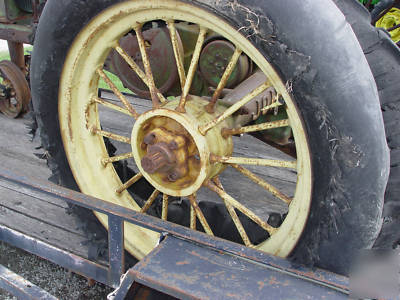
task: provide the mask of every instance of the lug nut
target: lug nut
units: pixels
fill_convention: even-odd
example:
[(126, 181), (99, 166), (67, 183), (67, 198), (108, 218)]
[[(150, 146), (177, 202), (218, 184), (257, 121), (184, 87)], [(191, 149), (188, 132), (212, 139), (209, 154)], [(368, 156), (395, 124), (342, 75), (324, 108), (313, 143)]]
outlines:
[(148, 145), (150, 144), (154, 144), (155, 140), (156, 137), (154, 133), (150, 133), (144, 137), (143, 142)]
[(171, 141), (168, 145), (169, 149), (172, 150), (176, 150), (178, 149), (178, 145), (175, 141)]
[(174, 171), (170, 173), (169, 172), (168, 177), (167, 175), (169, 181), (173, 182), (179, 179), (180, 176), (179, 175), (177, 172)]

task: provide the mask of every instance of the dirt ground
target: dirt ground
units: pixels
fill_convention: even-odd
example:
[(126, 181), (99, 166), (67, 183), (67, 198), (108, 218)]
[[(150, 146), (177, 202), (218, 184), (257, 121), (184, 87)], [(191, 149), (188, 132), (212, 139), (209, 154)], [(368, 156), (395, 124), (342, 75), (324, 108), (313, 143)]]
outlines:
[[(106, 295), (113, 290), (101, 284), (96, 284), (89, 288), (87, 279), (79, 275), (74, 274), (63, 268), (30, 254), (0, 242), (0, 264), (19, 274), (28, 280), (61, 299), (105, 299)], [(47, 179), (49, 176), (49, 172), (45, 162), (34, 155), (34, 153), (40, 153), (40, 149), (34, 149), (39, 145), (38, 141), (30, 142), (25, 123), (26, 119), (9, 119), (0, 113), (0, 128), (2, 128), (0, 135), (0, 166), (20, 173), (27, 172), (41, 179)], [(0, 290), (0, 299), (17, 299), (1, 290)]]

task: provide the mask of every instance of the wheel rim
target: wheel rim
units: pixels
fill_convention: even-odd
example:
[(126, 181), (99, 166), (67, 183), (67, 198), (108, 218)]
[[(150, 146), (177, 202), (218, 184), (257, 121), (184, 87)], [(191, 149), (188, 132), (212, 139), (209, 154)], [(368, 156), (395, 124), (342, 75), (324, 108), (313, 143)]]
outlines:
[(388, 30), (391, 36), (392, 40), (396, 43), (400, 41), (400, 27), (396, 27), (400, 24), (400, 9), (396, 7), (392, 7), (390, 11), (383, 16), (376, 22), (375, 26), (378, 27)]
[[(255, 47), (234, 28), (221, 19), (202, 9), (192, 5), (175, 1), (134, 1), (112, 6), (93, 19), (80, 33), (71, 47), (65, 63), (60, 83), (59, 100), (59, 114), (61, 133), (68, 160), (74, 176), (82, 192), (132, 209), (145, 211), (160, 193), (156, 188), (141, 208), (138, 203), (126, 189), (131, 186), (143, 176), (151, 183), (164, 192), (162, 204), (162, 218), (167, 219), (168, 194), (175, 196), (183, 195), (188, 196), (190, 203), (191, 227), (195, 227), (195, 215), (199, 219), (204, 231), (211, 234), (213, 229), (206, 222), (196, 201), (196, 189), (202, 184), (222, 199), (244, 243), (248, 246), (255, 247), (263, 251), (284, 257), (290, 254), (301, 235), (309, 213), (311, 198), (311, 166), (310, 155), (304, 128), (297, 109), (284, 84), (272, 67)], [(216, 175), (225, 170), (227, 164), (256, 181), (257, 176), (242, 167), (243, 159), (231, 156), (232, 135), (241, 133), (232, 128), (232, 112), (238, 109), (241, 105), (233, 105), (222, 112), (221, 107), (217, 106), (207, 107), (211, 111), (207, 120), (194, 119), (196, 126), (190, 123), (189, 107), (196, 102), (206, 101), (189, 95), (189, 88), (184, 83), (192, 80), (196, 68), (189, 68), (186, 75), (182, 76), (182, 68), (178, 65), (183, 96), (169, 100), (159, 94), (151, 82), (151, 77), (146, 77), (152, 96), (153, 108), (150, 112), (140, 115), (124, 96), (113, 90), (123, 104), (117, 107), (108, 104), (98, 97), (98, 82), (101, 77), (113, 88), (106, 74), (103, 70), (103, 65), (112, 48), (123, 56), (124, 52), (117, 45), (122, 36), (134, 28), (140, 44), (141, 25), (156, 20), (166, 20), (170, 28), (174, 28), (170, 20), (184, 21), (199, 25), (200, 52), (206, 33), (206, 29), (210, 28), (234, 44), (238, 50), (238, 58), (244, 52), (268, 78), (268, 83), (263, 83), (258, 89), (259, 94), (271, 85), (284, 101), (272, 103), (274, 108), (284, 103), (288, 117), (287, 124), (291, 126), (296, 147), (297, 162), (262, 159), (247, 160), (246, 164), (263, 164), (265, 168), (276, 167), (294, 168), (297, 172), (296, 187), (285, 219), (279, 228), (274, 228), (223, 190), (221, 183)], [(142, 125), (152, 118), (167, 117), (184, 126), (200, 153), (200, 163), (206, 166), (198, 172), (202, 176), (200, 181), (194, 180), (187, 189), (180, 194), (178, 188), (170, 189), (143, 168), (142, 163), (147, 151), (141, 151), (139, 143), (143, 142), (144, 134)], [(127, 223), (125, 230), (125, 246), (129, 252), (139, 259), (153, 249), (158, 240), (159, 234)], [(102, 129), (99, 112), (104, 105), (132, 117), (133, 128), (131, 137), (114, 134)], [(237, 217), (235, 210), (241, 212), (271, 235), (268, 239), (256, 245), (252, 245)], [(122, 182), (111, 162), (134, 158), (140, 172), (125, 182)], [(103, 137), (132, 145), (132, 151), (109, 158)], [(279, 200), (286, 199), (283, 194), (269, 188), (269, 192), (275, 195)], [(149, 75), (151, 68), (146, 68), (145, 52), (142, 53), (145, 69), (141, 75)], [(100, 221), (107, 227), (107, 216), (96, 214)], [(176, 49), (175, 56), (180, 61), (180, 53)], [(265, 181), (258, 182), (265, 187), (270, 185)], [(221, 137), (224, 128), (226, 137)], [(206, 140), (211, 135), (219, 136)], [(171, 30), (173, 40), (175, 30)]]

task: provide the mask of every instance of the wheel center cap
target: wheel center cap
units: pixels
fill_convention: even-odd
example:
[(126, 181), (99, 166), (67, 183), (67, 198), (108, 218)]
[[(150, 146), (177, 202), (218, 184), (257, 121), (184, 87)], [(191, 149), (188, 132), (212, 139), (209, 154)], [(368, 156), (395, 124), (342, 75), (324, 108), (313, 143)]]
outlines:
[(229, 120), (212, 129), (204, 137), (198, 130), (198, 126), (214, 119), (218, 113), (217, 109), (215, 114), (209, 114), (204, 111), (204, 107), (208, 102), (198, 97), (194, 97), (186, 103), (186, 113), (178, 113), (175, 109), (179, 102), (178, 100), (170, 101), (161, 108), (151, 110), (142, 114), (136, 121), (133, 127), (131, 138), (132, 153), (139, 170), (148, 181), (159, 191), (172, 196), (187, 196), (196, 192), (206, 180), (214, 176), (223, 170), (224, 166), (220, 164), (211, 164), (209, 160), (210, 154), (225, 155), (231, 154), (233, 147), (231, 138), (223, 138), (221, 134), (221, 128), (229, 126)]

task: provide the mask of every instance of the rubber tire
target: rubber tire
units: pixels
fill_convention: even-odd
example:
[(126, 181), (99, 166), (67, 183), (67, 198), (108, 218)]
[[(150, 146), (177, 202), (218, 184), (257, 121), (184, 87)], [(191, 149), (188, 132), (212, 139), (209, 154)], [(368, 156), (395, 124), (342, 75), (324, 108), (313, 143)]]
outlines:
[(385, 126), (387, 140), (390, 150), (390, 172), (388, 184), (386, 188), (385, 197), (384, 215), (385, 219), (383, 227), (374, 247), (377, 248), (390, 249), (398, 247), (400, 243), (400, 136), (399, 124), (400, 116), (400, 86), (398, 83), (400, 76), (400, 48), (395, 45), (384, 30), (370, 26), (372, 15), (370, 16), (367, 10), (354, 0), (336, 0), (335, 2), (345, 15), (351, 25), (359, 40), (374, 76), (378, 89)]
[[(188, 1), (208, 9), (242, 31), (260, 51), (275, 67), (292, 92), (307, 130), (312, 157), (313, 187), (311, 212), (302, 237), (291, 255), (294, 261), (315, 265), (343, 274), (347, 273), (352, 259), (359, 249), (371, 247), (380, 231), (383, 197), (389, 171), (389, 158), (384, 129), (375, 82), (356, 37), (344, 17), (331, 0), (317, 1), (308, 0), (300, 1), (283, 0), (279, 1), (211, 1)], [(107, 7), (119, 1), (105, 0), (88, 1), (74, 0), (65, 1), (49, 0), (46, 5), (37, 30), (31, 68), (34, 107), (37, 114), (43, 146), (49, 152), (50, 166), (59, 183), (69, 188), (78, 189), (67, 162), (61, 139), (58, 118), (58, 81), (69, 46), (82, 27), (93, 17)]]

